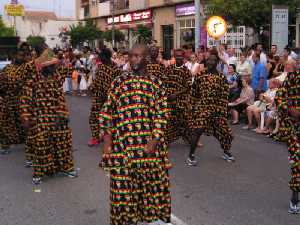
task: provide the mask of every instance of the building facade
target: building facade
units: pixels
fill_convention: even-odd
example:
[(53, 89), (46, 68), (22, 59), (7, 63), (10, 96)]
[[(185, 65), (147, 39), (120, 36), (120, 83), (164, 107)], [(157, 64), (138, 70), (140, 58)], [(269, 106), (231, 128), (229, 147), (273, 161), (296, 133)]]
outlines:
[[(21, 41), (26, 41), (28, 36), (41, 36), (45, 38), (47, 45), (51, 48), (57, 47), (57, 46), (61, 47), (65, 47), (69, 43), (62, 42), (59, 35), (63, 30), (68, 29), (71, 25), (79, 23), (75, 19), (65, 18), (58, 18), (54, 12), (48, 11), (35, 11), (25, 10), (24, 16), (20, 17), (16, 17), (16, 28), (17, 34), (20, 38)], [(7, 24), (11, 26), (14, 24), (13, 17), (5, 16), (4, 19)]]
[[(157, 41), (159, 46), (163, 48), (166, 53), (170, 53), (173, 48), (180, 48), (184, 46), (191, 46), (195, 49), (200, 46), (195, 46), (195, 6), (193, 0), (77, 0), (77, 15), (79, 20), (83, 20), (92, 19), (102, 31), (112, 29), (113, 20), (115, 25), (115, 29), (122, 31), (126, 37), (126, 45), (130, 48), (135, 41), (134, 32), (138, 25), (141, 24), (151, 29), (152, 33), (153, 39)], [(249, 39), (247, 36), (248, 32), (243, 32), (243, 37), (236, 37), (235, 35), (229, 34), (225, 37), (227, 42), (232, 43), (230, 46), (239, 48), (242, 47), (241, 43), (246, 44)], [(201, 32), (201, 41), (200, 45), (209, 46), (211, 41), (208, 39), (204, 26)], [(242, 32), (235, 32), (235, 34), (241, 34)], [(112, 15), (114, 11), (114, 20)]]
[[(138, 25), (143, 25), (151, 29), (153, 38), (158, 41), (158, 45), (163, 47), (166, 51), (170, 51), (170, 49), (181, 47), (186, 44), (194, 44), (195, 18), (194, 20), (195, 10), (192, 0), (114, 0), (115, 5), (113, 7), (112, 0), (77, 0), (77, 16), (79, 20), (83, 20), (92, 19), (102, 31), (112, 29), (113, 20), (112, 13), (114, 10), (114, 18), (115, 28), (123, 32), (126, 37), (126, 44), (130, 47), (135, 42), (134, 31)], [(188, 13), (189, 9), (193, 12)]]

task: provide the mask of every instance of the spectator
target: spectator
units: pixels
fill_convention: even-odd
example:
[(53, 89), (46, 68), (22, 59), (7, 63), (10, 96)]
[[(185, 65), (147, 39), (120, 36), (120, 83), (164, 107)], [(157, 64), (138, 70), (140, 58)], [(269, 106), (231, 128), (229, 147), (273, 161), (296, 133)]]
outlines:
[(266, 68), (260, 61), (260, 55), (258, 54), (254, 54), (252, 57), (254, 64), (252, 71), (252, 83), (251, 85), (256, 95), (258, 95), (263, 92), (267, 90), (268, 85), (267, 80), (267, 73)]
[(123, 61), (124, 59), (122, 69), (124, 71), (128, 71), (130, 70), (129, 57), (129, 53), (128, 51), (124, 51), (123, 54)]
[(259, 57), (261, 64), (266, 65), (267, 63), (267, 56), (264, 52), (263, 45), (261, 43), (257, 43), (256, 46), (256, 53), (259, 54)]
[(206, 66), (205, 53), (199, 52), (198, 51), (197, 58), (199, 65), (199, 72), (200, 72), (204, 71)]
[(234, 101), (239, 97), (240, 93), (240, 88), (238, 86), (238, 74), (236, 72), (236, 68), (234, 64), (230, 64), (228, 67), (228, 73), (226, 77), (229, 85), (230, 90), (229, 93), (229, 100), (230, 102)]
[(278, 57), (280, 56), (275, 56), (274, 59), (275, 57), (276, 64), (275, 68), (273, 72), (273, 78), (275, 78), (281, 75), (284, 71), (284, 67), (285, 63), (284, 58), (283, 56)]
[(274, 72), (276, 65), (276, 63), (272, 54), (268, 54), (267, 59), (268, 59), (267, 61), (266, 70), (267, 68), (268, 79), (270, 79), (274, 77)]
[(238, 62), (237, 69), (237, 73), (244, 78), (244, 75), (250, 75), (250, 79), (251, 78), (252, 70), (252, 68), (250, 64), (247, 59), (247, 53), (245, 52), (243, 52), (240, 57), (240, 61)]
[[(259, 129), (255, 132), (262, 134), (266, 134), (277, 133), (278, 129), (278, 122), (280, 121), (276, 121), (276, 127), (274, 131), (272, 131), (272, 125), (274, 121), (274, 120), (278, 120), (277, 116), (277, 112), (274, 100), (273, 98), (273, 102), (270, 102), (265, 114), (266, 114), (266, 119), (265, 126), (263, 129)], [(277, 79), (273, 79), (269, 82), (272, 82), (272, 85), (276, 91), (279, 89), (282, 84), (283, 83), (279, 80)]]
[(270, 55), (271, 54), (274, 56), (272, 57), (279, 56), (278, 52), (277, 54), (278, 48), (276, 44), (273, 44), (271, 47)]
[(235, 125), (239, 123), (239, 114), (243, 112), (245, 110), (250, 106), (254, 104), (255, 95), (253, 90), (248, 79), (243, 79), (239, 81), (239, 83), (242, 82), (242, 89), (239, 98), (229, 104), (230, 109), (232, 117), (232, 125)]
[(264, 93), (259, 95), (259, 100), (255, 102), (255, 103), (247, 108), (248, 125), (244, 127), (243, 128), (243, 129), (247, 129), (249, 130), (254, 129), (253, 121), (253, 117), (255, 117), (257, 123), (257, 127), (255, 130), (255, 131), (259, 131), (259, 129), (261, 118), (261, 112), (265, 112), (268, 106), (272, 104), (273, 104), (277, 89), (277, 85), (275, 84), (278, 82), (273, 80), (275, 79), (271, 80), (270, 81), (270, 88)]
[(237, 66), (237, 61), (238, 61), (236, 56), (235, 55), (235, 50), (234, 48), (230, 48), (229, 50), (228, 48), (227, 54), (228, 52), (228, 56), (227, 65), (230, 66), (228, 65), (232, 64), (236, 66)]
[(198, 62), (197, 63), (197, 58), (195, 53), (193, 53), (190, 55), (190, 59), (185, 65), (190, 71), (193, 76), (198, 73), (199, 69), (199, 65), (200, 66)]

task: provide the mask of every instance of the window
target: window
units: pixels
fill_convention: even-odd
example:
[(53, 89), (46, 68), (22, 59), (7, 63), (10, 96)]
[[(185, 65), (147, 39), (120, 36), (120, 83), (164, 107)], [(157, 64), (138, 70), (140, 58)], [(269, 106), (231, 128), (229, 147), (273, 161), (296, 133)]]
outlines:
[(186, 19), (184, 20), (180, 20), (179, 23), (180, 41), (180, 47), (184, 46), (185, 45), (193, 45), (194, 47), (195, 41), (195, 19)]
[(120, 10), (129, 9), (129, 0), (112, 0), (114, 1), (116, 10)]

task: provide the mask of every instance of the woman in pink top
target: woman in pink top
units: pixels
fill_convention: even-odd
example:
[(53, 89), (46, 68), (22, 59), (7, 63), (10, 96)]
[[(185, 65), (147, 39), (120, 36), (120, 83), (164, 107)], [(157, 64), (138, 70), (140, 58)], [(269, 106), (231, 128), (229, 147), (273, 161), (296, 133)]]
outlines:
[(232, 120), (232, 125), (237, 125), (239, 122), (239, 113), (243, 112), (248, 106), (253, 105), (255, 97), (255, 94), (252, 88), (249, 84), (250, 82), (246, 79), (242, 79), (242, 90), (240, 94), (240, 97), (233, 102), (229, 103), (229, 106), (231, 110)]

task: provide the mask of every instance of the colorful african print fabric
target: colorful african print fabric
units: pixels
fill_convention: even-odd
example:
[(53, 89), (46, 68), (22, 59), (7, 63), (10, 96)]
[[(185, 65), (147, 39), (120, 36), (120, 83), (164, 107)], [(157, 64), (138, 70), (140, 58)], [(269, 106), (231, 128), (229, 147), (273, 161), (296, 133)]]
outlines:
[(195, 78), (191, 91), (190, 98), (190, 108), (186, 117), (188, 121), (189, 133), (196, 129), (202, 129), (208, 135), (212, 135), (216, 137), (219, 141), (221, 145), (222, 149), (226, 150), (226, 151), (230, 150), (232, 141), (233, 139), (231, 130), (228, 124), (228, 105), (229, 87), (226, 81), (226, 77), (221, 74), (216, 75), (204, 74), (198, 74)]
[[(164, 138), (164, 133), (166, 128), (168, 111), (166, 98), (161, 87), (162, 83), (156, 78), (152, 76), (139, 76), (128, 73), (119, 77), (113, 82), (112, 87), (107, 100), (99, 117), (101, 132), (112, 135), (113, 144), (111, 154), (103, 154), (102, 166), (110, 170), (111, 186), (111, 225), (122, 225), (135, 224), (138, 222), (153, 222), (160, 219), (165, 222), (170, 222), (171, 202), (169, 187), (169, 177), (168, 170), (170, 167), (167, 145)], [(147, 143), (154, 139), (160, 140), (155, 152), (150, 155), (145, 153), (144, 149)]]
[(30, 63), (26, 66), (30, 67), (31, 72), (36, 72), (35, 74), (30, 77), (28, 76), (24, 83), (21, 98), (21, 116), (23, 121), (26, 121), (31, 124), (28, 134), (27, 144), (30, 152), (26, 153), (31, 155), (29, 158), (33, 160), (34, 177), (42, 177), (46, 175), (52, 175), (60, 171), (65, 172), (73, 171), (74, 167), (72, 152), (72, 135), (68, 123), (68, 118), (69, 116), (63, 93), (62, 86), (65, 75), (59, 74), (60, 68), (52, 75), (46, 78), (36, 71), (34, 64)]
[(280, 136), (283, 136), (287, 140), (289, 156), (289, 160), (291, 168), (291, 179), (289, 184), (291, 189), (296, 192), (300, 192), (300, 121), (290, 116), (288, 112), (289, 109), (295, 109), (300, 111), (300, 71), (293, 73), (289, 74), (285, 81), (283, 85), (277, 92), (275, 100), (278, 110), (279, 116), (281, 123), (280, 131)]
[(166, 135), (166, 139), (169, 144), (175, 141), (180, 138), (185, 131), (187, 126), (185, 117), (191, 86), (192, 77), (189, 71), (185, 66), (179, 67), (172, 65), (166, 69), (165, 75), (162, 80), (164, 87), (166, 91), (166, 95), (169, 96), (175, 94), (180, 93), (176, 99), (168, 101), (168, 106), (170, 110), (170, 116), (168, 122)]
[(113, 66), (103, 64), (99, 66), (98, 73), (96, 74), (96, 78), (93, 82), (91, 87), (90, 88), (92, 96), (92, 103), (89, 121), (90, 126), (92, 135), (93, 138), (97, 140), (100, 138), (100, 133), (98, 123), (98, 114), (101, 110), (102, 107), (104, 103), (107, 99), (107, 95), (109, 90), (111, 86), (112, 81), (118, 76), (121, 74), (121, 71)]
[(3, 95), (3, 108), (6, 108), (3, 112), (2, 121), (2, 129), (5, 134), (6, 138), (1, 138), (1, 142), (2, 148), (9, 148), (11, 145), (24, 143), (25, 139), (25, 133), (21, 123), (19, 111), (20, 91), (22, 86), (23, 78), (23, 69), (24, 65), (15, 65), (11, 64), (5, 68), (1, 75), (5, 77), (5, 84), (0, 85), (5, 85), (6, 89), (5, 97)]

